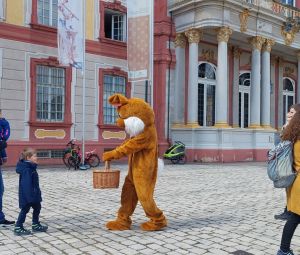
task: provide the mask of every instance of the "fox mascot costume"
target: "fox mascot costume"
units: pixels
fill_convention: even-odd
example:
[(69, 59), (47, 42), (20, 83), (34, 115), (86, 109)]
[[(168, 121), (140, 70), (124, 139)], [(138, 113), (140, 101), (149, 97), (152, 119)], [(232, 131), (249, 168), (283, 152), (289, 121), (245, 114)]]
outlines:
[(103, 154), (103, 161), (109, 161), (115, 159), (119, 159), (125, 156), (129, 157), (129, 169), (122, 189), (121, 200), (121, 206), (118, 211), (117, 219), (113, 221), (109, 221), (105, 226), (111, 230), (129, 230), (131, 227), (131, 217), (139, 200), (143, 208), (146, 215), (150, 220), (140, 225), (141, 229), (147, 231), (152, 231), (159, 230), (167, 226), (167, 221), (162, 211), (157, 207), (153, 197), (154, 190), (157, 177), (158, 161), (158, 154), (157, 135), (154, 121), (155, 121), (154, 113), (150, 106), (144, 100), (137, 98), (133, 98), (129, 99), (120, 94), (114, 94), (109, 99), (109, 103), (117, 108), (119, 116), (117, 120), (117, 125), (123, 128), (129, 134), (130, 138), (113, 150)]

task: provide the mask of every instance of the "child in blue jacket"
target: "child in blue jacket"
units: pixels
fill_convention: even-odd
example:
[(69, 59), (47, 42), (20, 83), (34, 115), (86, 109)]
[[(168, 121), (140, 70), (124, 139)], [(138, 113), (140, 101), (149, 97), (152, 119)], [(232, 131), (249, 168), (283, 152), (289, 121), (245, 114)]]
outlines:
[(37, 171), (37, 158), (36, 151), (30, 148), (24, 150), (21, 156), (21, 158), (17, 165), (16, 170), (17, 173), (20, 174), (19, 181), (19, 206), (21, 210), (14, 229), (14, 233), (17, 235), (27, 235), (31, 234), (31, 231), (24, 228), (23, 223), (25, 222), (26, 216), (30, 209), (33, 208), (32, 221), (32, 232), (46, 232), (49, 226), (44, 226), (40, 224), (39, 218), (41, 207), (41, 203), (42, 199), (41, 192), (39, 185), (39, 177)]
[[(10, 127), (9, 123), (6, 119), (2, 117), (2, 111), (0, 108), (0, 141), (7, 141), (9, 139), (10, 135)], [(5, 148), (0, 151), (0, 161), (2, 158), (2, 162), (0, 162), (0, 165), (3, 161), (3, 163), (7, 161), (7, 156)]]

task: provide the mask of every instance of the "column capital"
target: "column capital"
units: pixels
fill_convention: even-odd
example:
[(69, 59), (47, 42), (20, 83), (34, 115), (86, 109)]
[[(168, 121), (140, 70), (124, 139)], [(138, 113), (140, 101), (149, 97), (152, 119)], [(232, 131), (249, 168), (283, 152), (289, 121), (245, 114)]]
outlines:
[(228, 27), (220, 27), (222, 28), (218, 28), (217, 31), (218, 32), (217, 37), (218, 42), (225, 42), (227, 43), (231, 34), (232, 34), (232, 29), (231, 29)]
[(239, 47), (235, 46), (233, 48), (233, 54), (234, 58), (240, 58), (240, 57), (242, 53), (241, 49)]
[(185, 36), (184, 33), (176, 33), (175, 42), (174, 40), (175, 47), (178, 47), (185, 48), (186, 44), (186, 40), (187, 41)]
[(271, 52), (272, 47), (275, 43), (275, 40), (273, 39), (265, 39), (265, 41), (262, 47), (262, 50), (265, 51)]
[(250, 43), (251, 43), (253, 49), (259, 49), (257, 50), (261, 51), (263, 43), (265, 42), (265, 39), (263, 37), (259, 36), (254, 36), (256, 37), (253, 37), (248, 40), (249, 42)]
[(199, 43), (200, 40), (203, 35), (203, 33), (200, 29), (196, 29), (194, 28), (192, 29), (191, 29), (185, 32), (186, 37), (188, 38), (188, 42), (191, 43)]

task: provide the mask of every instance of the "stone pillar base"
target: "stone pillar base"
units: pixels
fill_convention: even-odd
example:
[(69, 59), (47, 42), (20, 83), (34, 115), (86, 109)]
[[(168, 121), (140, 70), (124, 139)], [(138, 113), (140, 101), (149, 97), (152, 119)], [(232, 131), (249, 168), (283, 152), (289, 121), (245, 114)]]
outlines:
[(264, 129), (271, 130), (276, 130), (274, 128), (269, 125), (262, 125), (260, 126)]
[(186, 126), (186, 127), (191, 128), (199, 128), (200, 126), (198, 122), (189, 122), (191, 123), (187, 123)]
[(262, 126), (261, 126), (257, 124), (252, 124), (254, 125), (251, 125), (247, 128), (254, 129), (262, 129)]
[(219, 123), (215, 123), (214, 127), (219, 128), (231, 128), (230, 124), (229, 126), (228, 123), (224, 122), (217, 122)]
[(183, 128), (187, 126), (183, 123), (173, 123), (172, 126), (172, 128)]

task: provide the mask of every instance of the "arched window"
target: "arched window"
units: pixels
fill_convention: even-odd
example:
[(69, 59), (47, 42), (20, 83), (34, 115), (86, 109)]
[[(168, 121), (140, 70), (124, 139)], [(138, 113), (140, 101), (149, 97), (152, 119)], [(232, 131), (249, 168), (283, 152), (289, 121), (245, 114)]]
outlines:
[(239, 77), (239, 127), (243, 128), (247, 128), (249, 125), (250, 102), (250, 93), (251, 77), (251, 73), (249, 72), (241, 72), (240, 76)]
[(213, 126), (215, 123), (215, 97), (216, 75), (216, 67), (209, 63), (205, 63), (201, 62), (198, 67), (198, 122), (200, 126)]
[(294, 104), (295, 102), (295, 81), (290, 78), (286, 77), (284, 77), (283, 80), (283, 117), (282, 124), (285, 124), (286, 120), (286, 115), (289, 110), (290, 106)]

